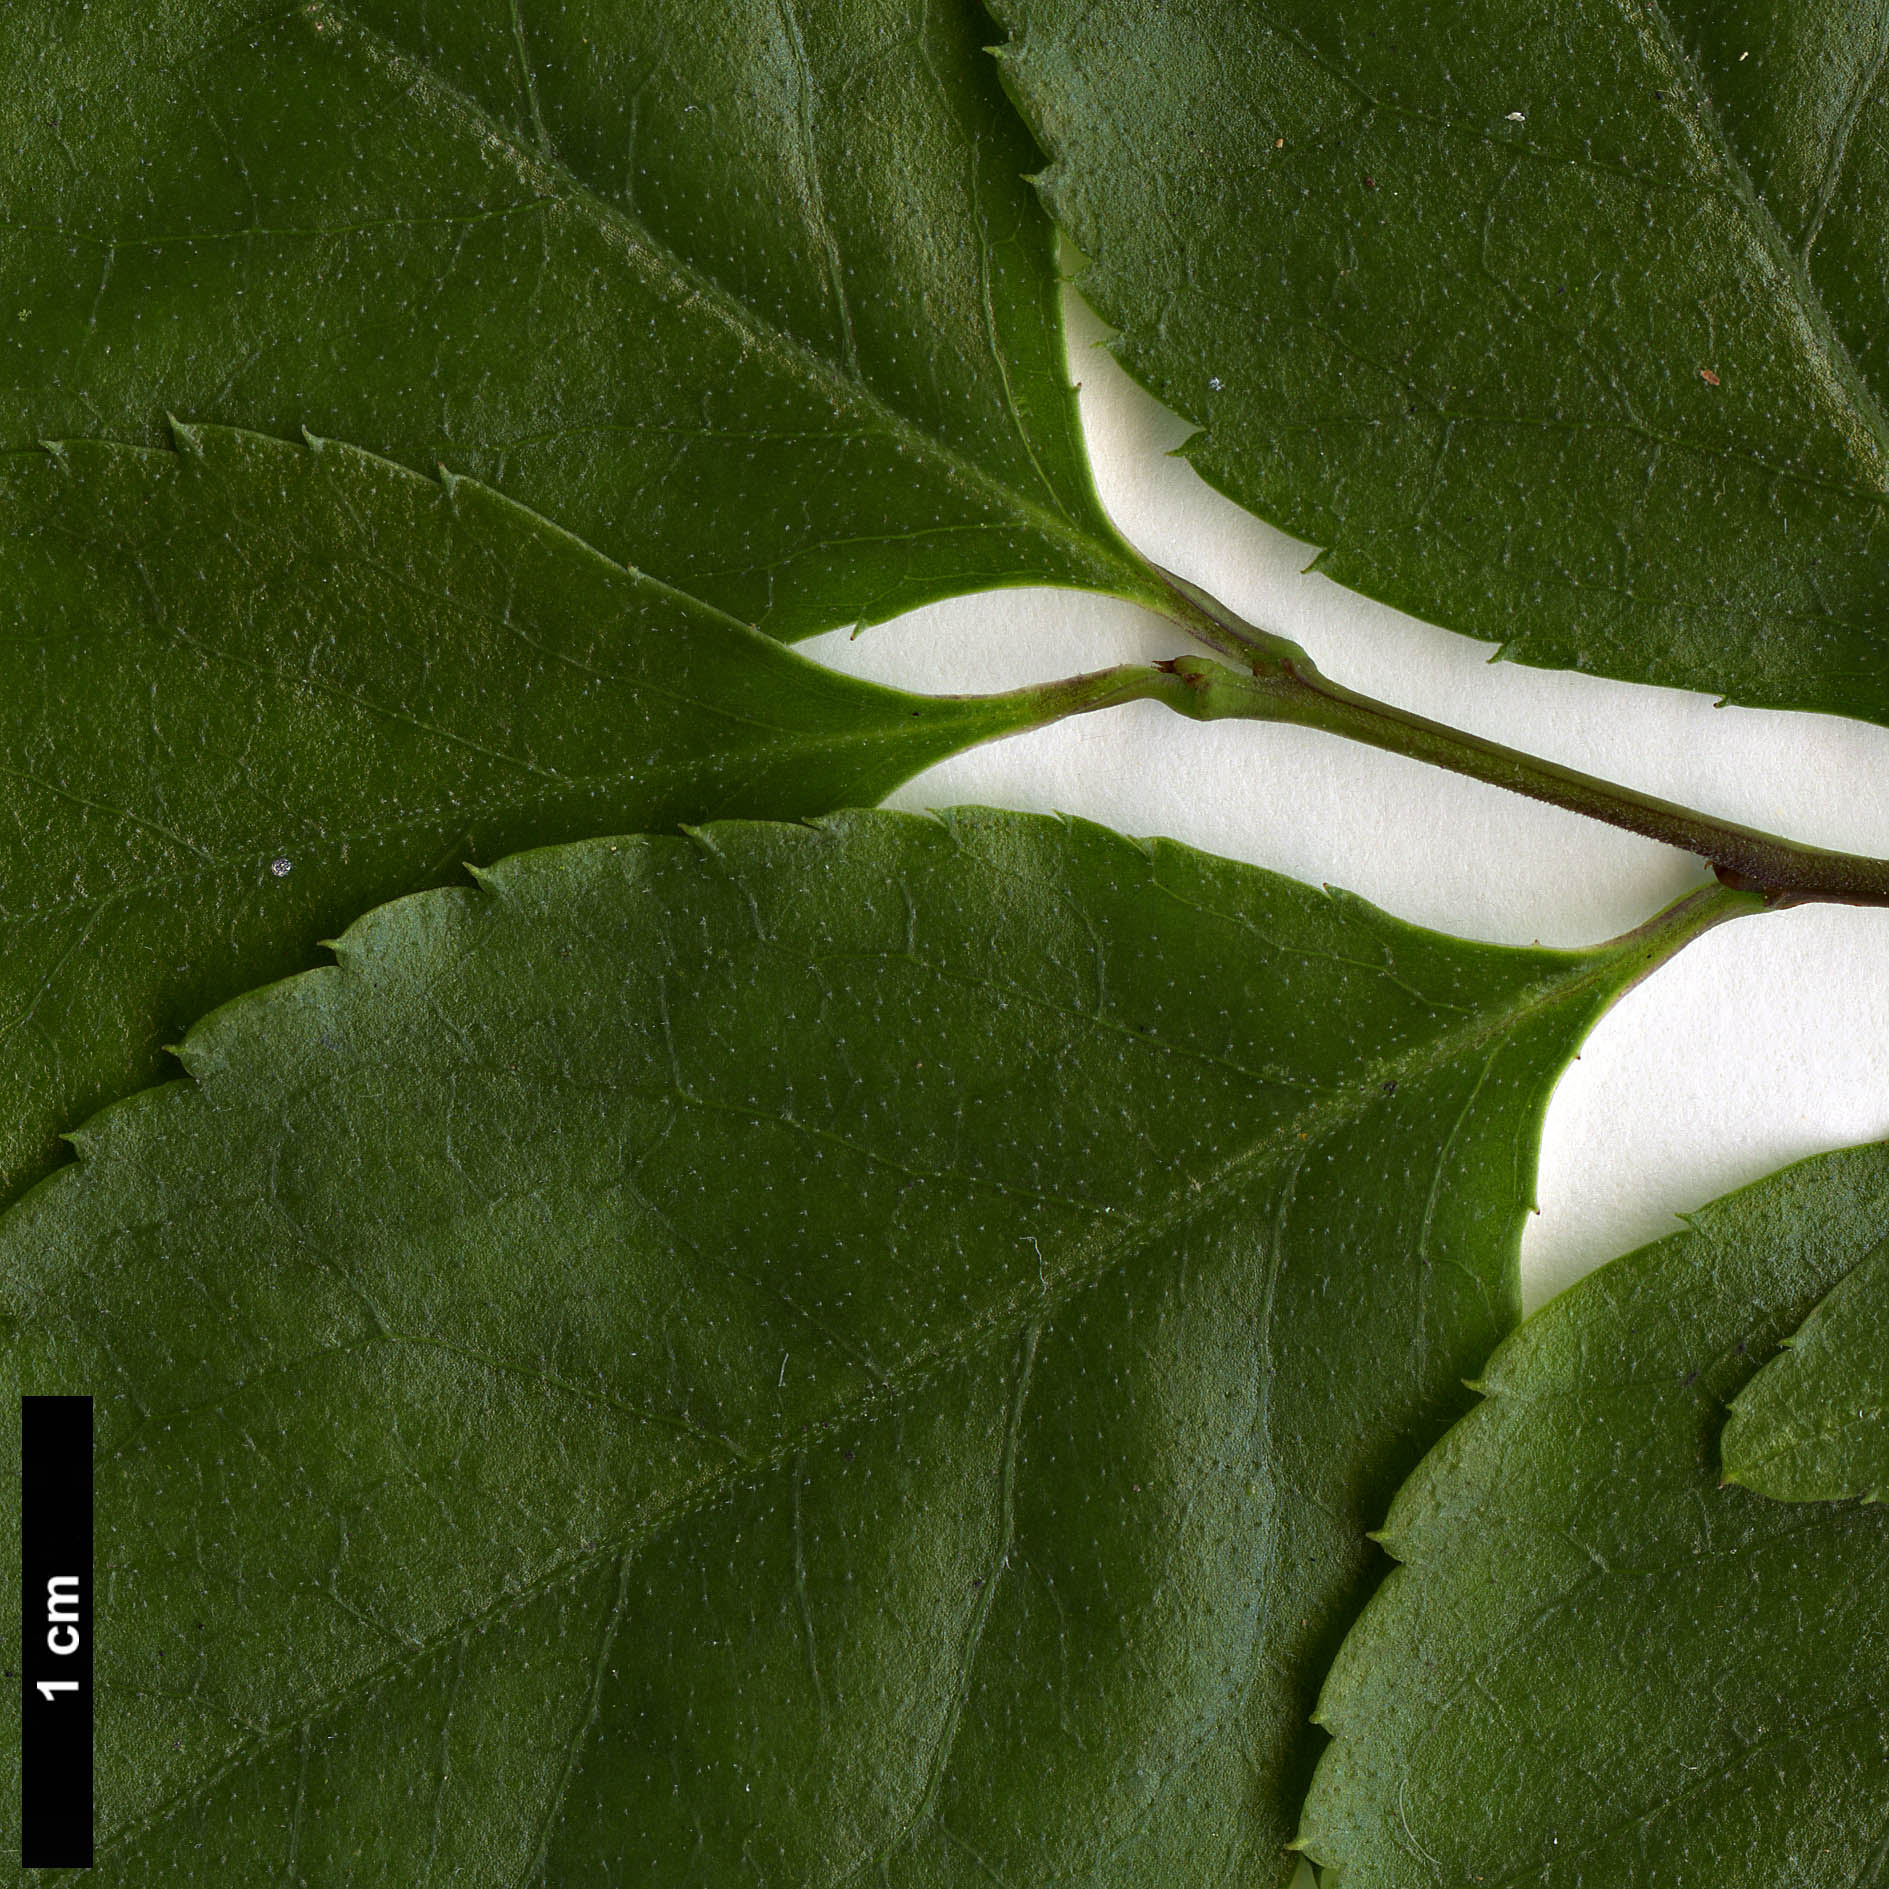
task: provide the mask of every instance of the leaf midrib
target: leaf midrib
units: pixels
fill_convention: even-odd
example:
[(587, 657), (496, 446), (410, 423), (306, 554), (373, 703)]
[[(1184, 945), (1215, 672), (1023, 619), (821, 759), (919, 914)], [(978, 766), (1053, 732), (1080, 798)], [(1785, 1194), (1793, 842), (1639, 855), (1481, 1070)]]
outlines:
[(1867, 69), (1858, 71), (1838, 127), (1834, 133), (1819, 183), (1817, 202), (1801, 245), (1801, 252), (1807, 267), (1841, 183), (1857, 123), (1869, 95), (1882, 78), (1889, 61), (1889, 9), (1878, 18), (1878, 47)]
[[(486, 147), (501, 153), (528, 187), (585, 213), (599, 233), (613, 239), (646, 279), (655, 278), (671, 302), (708, 304), (732, 332), (818, 389), (839, 408), (863, 409), (903, 446), (934, 462), (955, 482), (1023, 518), (1090, 564), (1096, 589), (1142, 601), (1155, 594), (1126, 548), (1094, 537), (1071, 520), (1053, 488), (1047, 505), (1024, 494), (900, 411), (861, 378), (855, 380), (799, 338), (765, 319), (656, 237), (646, 226), (602, 195), (561, 161), (522, 147), (511, 130), (471, 98), (368, 25), (337, 0), (302, 0), (294, 10), (321, 31), (321, 23), (354, 33), (366, 56), (407, 82), (406, 94), (418, 108), (423, 100), (434, 105), (442, 117), (463, 121)], [(1037, 464), (1031, 441), (1023, 437), (1026, 458)]]
[[(1805, 263), (1792, 248), (1710, 100), (1704, 75), (1682, 47), (1660, 0), (1614, 0), (1624, 18), (1643, 27), (1643, 38), (1651, 41), (1682, 81), (1690, 111), (1685, 116), (1697, 142), (1708, 146), (1723, 167), (1728, 194), (1789, 290), (1788, 302), (1803, 319), (1805, 335), (1827, 370), (1826, 385), (1838, 390), (1869, 446), (1875, 483), (1853, 489), (1855, 497), (1889, 499), (1889, 412), (1838, 334)], [(1382, 98), (1346, 65), (1333, 60), (1263, 3), (1258, 7), (1271, 31), (1347, 89), (1368, 110), (1383, 111), (1514, 150), (1517, 155), (1549, 163), (1600, 170), (1675, 191), (1710, 189), (1709, 181), (1664, 179), (1518, 140), (1497, 139), (1482, 125)], [(1881, 63), (1889, 63), (1888, 43)]]
[[(1272, 1154), (1296, 1155), (1385, 1102), (1384, 1081), (1403, 1084), (1433, 1073), (1561, 1002), (1574, 1001), (1618, 979), (1626, 959), (1625, 939), (1536, 984), (1517, 1002), (1442, 1033), (1402, 1055), (1366, 1066), (1358, 1080), (1230, 1156), (1213, 1175), (1178, 1188), (1167, 1211), (1097, 1240), (1077, 1242), (1074, 1257), (1049, 1286), (1012, 1291), (958, 1331), (827, 1407), (823, 1420), (843, 1422), (904, 1401), (991, 1336), (1009, 1329), (1031, 1307), (1046, 1320), (1134, 1254), (1219, 1208), (1242, 1182), (1264, 1171)], [(632, 1557), (717, 1499), (738, 1481), (760, 1480), (786, 1464), (802, 1445), (784, 1437), (773, 1450), (710, 1471), (662, 1510), (633, 1528), (567, 1557), (481, 1610), (349, 1682), (231, 1755), (220, 1767), (157, 1805), (137, 1823), (102, 1839), (100, 1855), (130, 1843), (226, 1777), (400, 1672), (404, 1672), (509, 1609), (618, 1557)]]
[(1857, 1428), (1874, 1429), (1880, 1419), (1889, 1413), (1889, 1402), (1845, 1404), (1842, 1410), (1819, 1422), (1797, 1430), (1786, 1440), (1774, 1444), (1767, 1450), (1750, 1453), (1745, 1459), (1745, 1468), (1756, 1469), (1773, 1466), (1831, 1443)]
[[(0, 775), (154, 833), (193, 857), (189, 871), (153, 871), (44, 907), (0, 909), (0, 924), (39, 924), (152, 893), (178, 883), (196, 884), (234, 866), (253, 863), (265, 853), (312, 846), (322, 851), (393, 838), (416, 827), (440, 823), (450, 810), (455, 828), (519, 813), (518, 800), (422, 809), (371, 826), (309, 837), (278, 832), (231, 852), (214, 852), (125, 808), (87, 799), (58, 783), (0, 765)], [(680, 779), (732, 770), (731, 791), (748, 768), (794, 750), (846, 752), (897, 748), (911, 739), (911, 719), (876, 727), (860, 726), (811, 735), (728, 713), (725, 719), (775, 737), (701, 761), (607, 768), (591, 773), (569, 775), (541, 769), (543, 795), (666, 778)], [(417, 727), (449, 744), (453, 738), (403, 716), (348, 696), (366, 711)], [(703, 713), (719, 712), (704, 702)]]
[(1837, 331), (1804, 259), (1793, 249), (1775, 215), (1756, 188), (1747, 163), (1730, 136), (1709, 93), (1707, 78), (1680, 42), (1662, 0), (1616, 0), (1630, 19), (1636, 15), (1683, 84), (1686, 118), (1696, 138), (1706, 143), (1720, 160), (1745, 219), (1778, 274), (1791, 291), (1787, 302), (1803, 318), (1805, 335), (1826, 368), (1829, 384), (1840, 391), (1872, 451), (1873, 469), (1877, 490), (1889, 496), (1889, 420), (1880, 398)]

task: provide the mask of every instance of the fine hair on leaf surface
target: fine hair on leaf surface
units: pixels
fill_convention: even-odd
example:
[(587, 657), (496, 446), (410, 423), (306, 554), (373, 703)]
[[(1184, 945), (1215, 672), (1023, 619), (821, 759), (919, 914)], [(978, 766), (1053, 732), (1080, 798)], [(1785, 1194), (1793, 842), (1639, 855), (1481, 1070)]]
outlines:
[(1725, 1478), (1777, 1499), (1830, 1500), (1849, 1498), (1889, 1501), (1889, 1234), (1820, 1300), (1780, 1353), (1739, 1393), (1721, 1441), (1721, 1465)]

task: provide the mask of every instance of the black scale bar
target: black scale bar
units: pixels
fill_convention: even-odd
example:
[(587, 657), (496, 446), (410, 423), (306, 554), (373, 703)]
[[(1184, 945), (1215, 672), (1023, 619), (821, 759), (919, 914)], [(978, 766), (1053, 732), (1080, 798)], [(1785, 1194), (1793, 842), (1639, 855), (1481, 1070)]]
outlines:
[(88, 1396), (28, 1396), (21, 1398), (22, 1734), (21, 1864), (26, 1868), (93, 1866), (93, 1408)]

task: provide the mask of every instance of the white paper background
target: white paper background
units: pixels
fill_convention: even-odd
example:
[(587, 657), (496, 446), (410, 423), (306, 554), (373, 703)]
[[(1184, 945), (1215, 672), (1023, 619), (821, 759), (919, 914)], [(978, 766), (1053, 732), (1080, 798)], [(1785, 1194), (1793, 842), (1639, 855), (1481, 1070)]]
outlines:
[[(1344, 886), (1415, 922), (1492, 941), (1578, 946), (1623, 932), (1706, 875), (1692, 858), (1532, 802), (1318, 733), (1256, 724), (1195, 725), (1153, 704), (1135, 704), (963, 754), (913, 780), (889, 804), (916, 809), (972, 802), (1075, 813), (1139, 835), (1164, 835), (1308, 880)], [(1830, 848), (1889, 855), (1889, 731), (1822, 717), (1721, 709), (1704, 697), (1489, 662), (1490, 649), (1365, 600), (1304, 569), (1315, 550), (1251, 519), (1170, 454), (1188, 429), (1131, 382), (1098, 342), (1104, 330), (1071, 296), (1071, 358), (1102, 498), (1130, 541), (1252, 620), (1301, 642), (1334, 679), (1427, 715), (1685, 804)], [(1531, 1308), (1602, 1260), (1673, 1229), (1673, 1216), (1802, 1155), (1889, 1134), (1889, 912), (1819, 907), (1743, 920), (1710, 934), (1626, 998), (1601, 1024), (1550, 1105), (1535, 1216), (1524, 1239), (1524, 1287)], [(856, 675), (928, 692), (990, 691), (1195, 647), (1137, 608), (1078, 594), (1030, 590), (953, 600), (850, 638), (842, 632), (801, 645), (803, 652)]]

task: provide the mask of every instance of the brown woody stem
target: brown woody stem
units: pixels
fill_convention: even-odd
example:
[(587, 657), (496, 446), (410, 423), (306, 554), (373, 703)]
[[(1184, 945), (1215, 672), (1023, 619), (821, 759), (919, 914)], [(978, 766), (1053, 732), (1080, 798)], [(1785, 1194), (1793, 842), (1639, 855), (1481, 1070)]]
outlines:
[[(1444, 768), (1610, 824), (1698, 855), (1729, 886), (1761, 892), (1772, 906), (1820, 901), (1876, 906), (1889, 904), (1889, 861), (1852, 856), (1805, 845), (1695, 811), (1538, 758), (1356, 693), (1325, 677), (1302, 648), (1245, 622), (1183, 579), (1161, 572), (1172, 594), (1171, 619), (1239, 666), (1233, 669), (1209, 659), (1183, 658), (1153, 666), (1168, 679), (1115, 697), (1153, 696), (1198, 719), (1257, 719), (1312, 727)], [(1110, 672), (1125, 689), (1131, 671)]]

